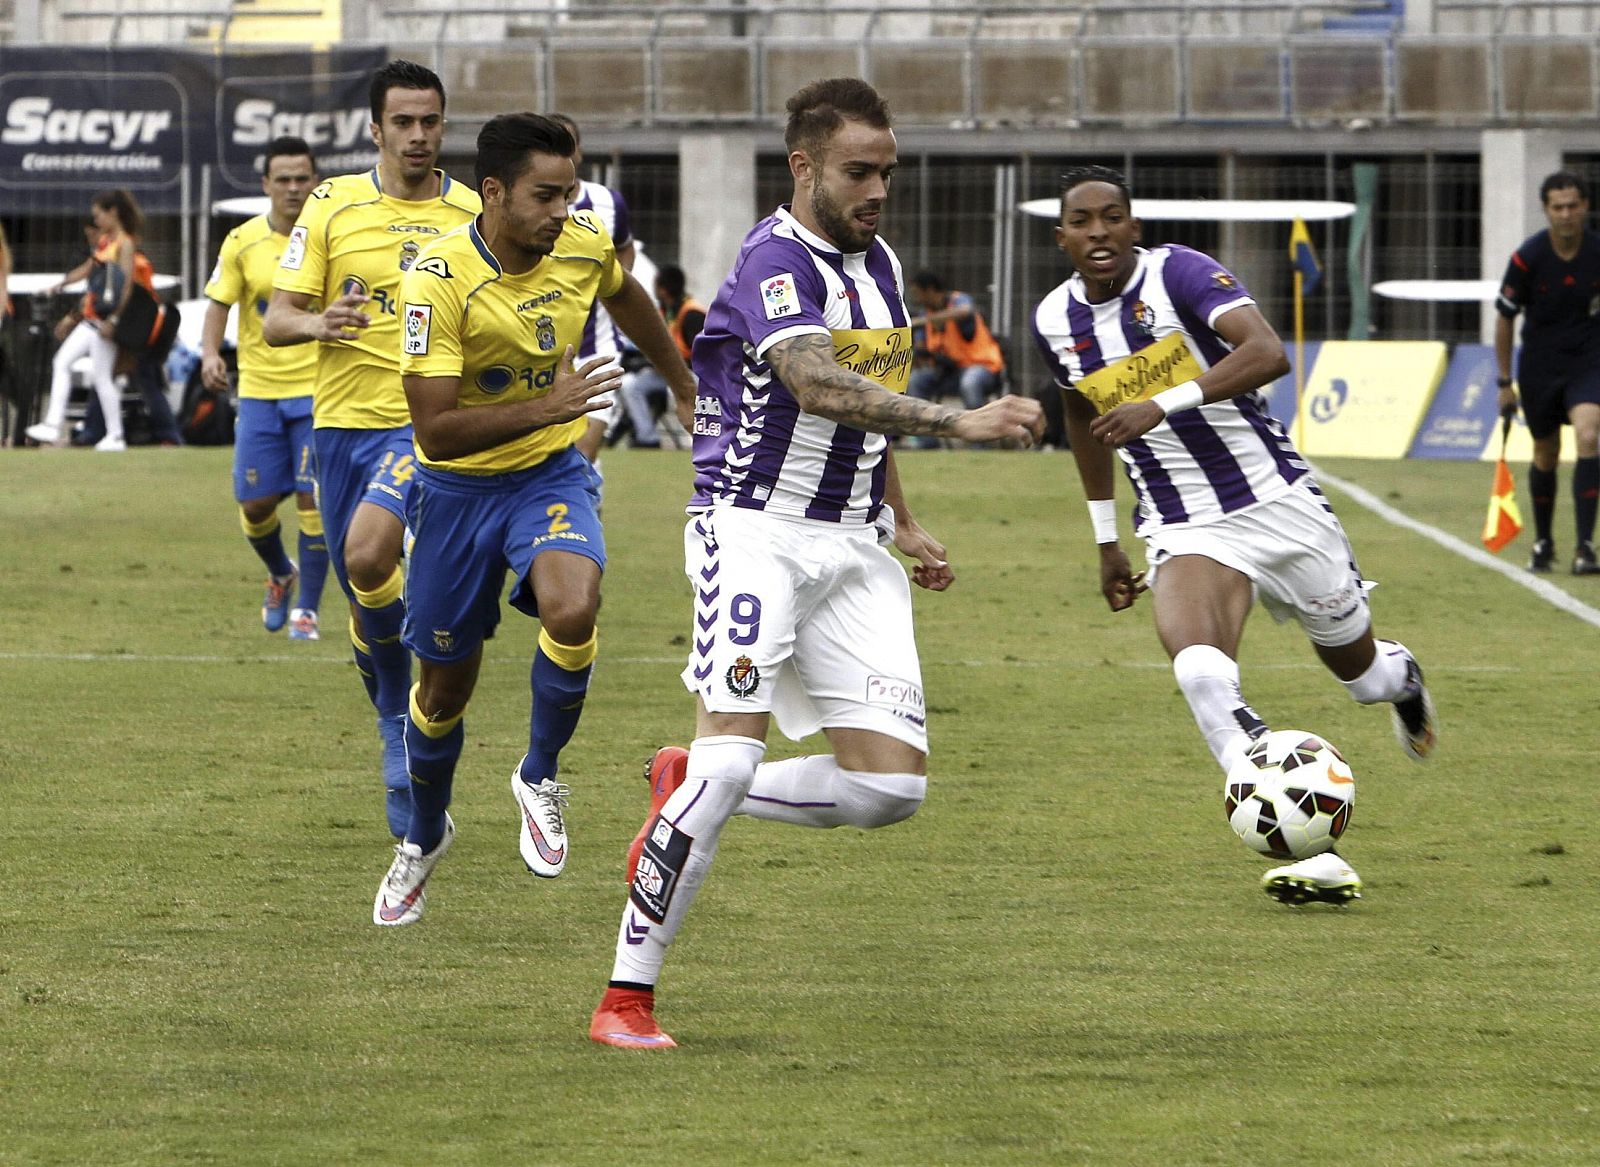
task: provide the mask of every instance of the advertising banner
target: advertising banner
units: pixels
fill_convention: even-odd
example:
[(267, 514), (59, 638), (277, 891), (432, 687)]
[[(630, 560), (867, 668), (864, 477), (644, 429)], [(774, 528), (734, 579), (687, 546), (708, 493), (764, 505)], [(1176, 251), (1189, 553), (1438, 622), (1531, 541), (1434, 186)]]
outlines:
[(1447, 351), (1443, 342), (1327, 341), (1322, 345), (1307, 384), (1298, 422), (1290, 431), (1302, 453), (1310, 457), (1404, 458), (1445, 370)]
[(148, 211), (182, 210), (185, 171), (190, 170), (191, 198), (198, 197), (197, 166), (216, 166), (215, 196), (260, 193), (259, 167), (264, 148), (274, 136), (303, 136), (313, 147), (324, 175), (364, 169), (377, 161), (368, 133), (368, 78), (388, 55), (382, 47), (217, 54), (197, 50), (0, 47), (0, 194), (13, 209), (81, 214), (93, 193), (111, 187), (129, 188)]

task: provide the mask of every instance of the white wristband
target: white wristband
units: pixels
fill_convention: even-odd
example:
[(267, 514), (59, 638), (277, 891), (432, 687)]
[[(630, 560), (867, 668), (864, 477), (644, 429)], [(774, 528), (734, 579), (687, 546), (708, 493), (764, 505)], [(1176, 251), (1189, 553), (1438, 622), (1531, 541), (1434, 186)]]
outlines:
[(1152, 396), (1150, 400), (1160, 408), (1164, 414), (1169, 415), (1175, 412), (1198, 407), (1204, 403), (1204, 392), (1197, 381), (1189, 380)]
[(1105, 544), (1118, 542), (1115, 499), (1090, 499), (1087, 503), (1094, 537), (1097, 544)]

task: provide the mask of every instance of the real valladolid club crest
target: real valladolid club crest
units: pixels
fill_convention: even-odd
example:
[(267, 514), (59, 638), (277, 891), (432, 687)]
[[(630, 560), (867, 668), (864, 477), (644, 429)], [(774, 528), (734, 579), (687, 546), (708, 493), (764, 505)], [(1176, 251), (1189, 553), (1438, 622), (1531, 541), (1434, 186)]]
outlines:
[(1132, 305), (1130, 312), (1133, 324), (1138, 330), (1146, 335), (1154, 335), (1155, 315), (1153, 309), (1146, 303), (1141, 300)]
[(548, 353), (556, 348), (556, 336), (553, 318), (548, 315), (541, 315), (535, 322), (536, 337), (540, 350)]
[(730, 692), (739, 697), (747, 697), (755, 692), (760, 682), (760, 671), (748, 656), (741, 655), (727, 671), (725, 675), (725, 681)]

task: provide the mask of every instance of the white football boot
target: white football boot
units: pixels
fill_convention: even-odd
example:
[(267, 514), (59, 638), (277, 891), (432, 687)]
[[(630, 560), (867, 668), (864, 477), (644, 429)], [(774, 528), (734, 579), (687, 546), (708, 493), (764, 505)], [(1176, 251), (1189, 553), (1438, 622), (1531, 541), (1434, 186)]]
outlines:
[(530, 785), (522, 779), (520, 761), (511, 778), (511, 788), (520, 810), (519, 851), (526, 866), (536, 877), (553, 878), (561, 874), (567, 858), (567, 837), (564, 824), (563, 811), (567, 804), (570, 788), (551, 779), (546, 779), (537, 785)]
[(1332, 850), (1307, 859), (1271, 869), (1262, 876), (1262, 886), (1267, 895), (1285, 904), (1296, 905), (1317, 902), (1341, 905), (1361, 897), (1362, 882), (1357, 872)]
[(452, 844), (455, 833), (453, 821), (447, 813), (445, 817), (445, 834), (432, 852), (423, 854), (417, 845), (403, 841), (395, 845), (395, 859), (380, 885), (374, 902), (373, 923), (382, 926), (398, 926), (413, 923), (423, 915), (426, 899), (425, 888), (432, 870)]

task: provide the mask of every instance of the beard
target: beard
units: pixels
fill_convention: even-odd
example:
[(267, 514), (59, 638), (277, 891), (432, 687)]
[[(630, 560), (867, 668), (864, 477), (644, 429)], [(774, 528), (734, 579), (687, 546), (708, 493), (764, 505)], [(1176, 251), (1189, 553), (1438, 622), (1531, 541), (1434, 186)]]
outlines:
[(852, 219), (845, 209), (835, 202), (820, 185), (813, 188), (811, 199), (811, 211), (814, 219), (830, 240), (847, 254), (866, 250), (877, 236), (876, 228), (866, 228)]

